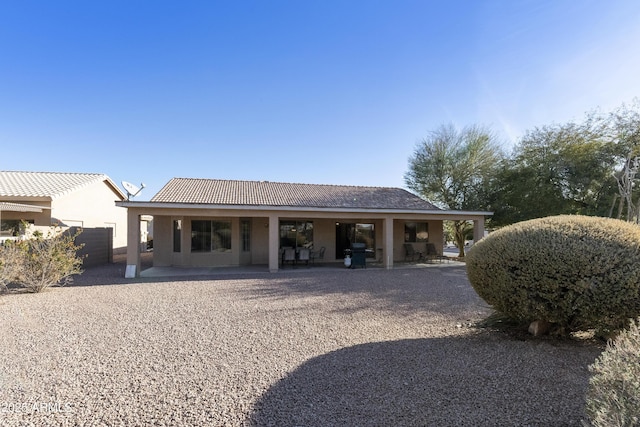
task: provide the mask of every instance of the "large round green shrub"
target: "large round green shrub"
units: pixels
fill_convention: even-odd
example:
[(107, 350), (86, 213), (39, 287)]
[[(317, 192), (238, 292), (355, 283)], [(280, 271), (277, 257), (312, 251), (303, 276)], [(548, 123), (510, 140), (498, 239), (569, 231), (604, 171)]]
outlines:
[(640, 321), (632, 321), (629, 328), (622, 332), (613, 342), (609, 342), (606, 349), (589, 368), (593, 375), (590, 380), (586, 400), (586, 413), (592, 425), (596, 427), (621, 426), (635, 426), (640, 425)]
[(604, 331), (621, 329), (629, 319), (640, 316), (640, 226), (615, 219), (564, 215), (521, 222), (496, 231), (475, 244), (468, 254), (466, 261), (469, 280), (479, 296), (499, 312), (519, 321), (541, 320), (556, 324), (568, 331), (583, 330), (594, 328)]

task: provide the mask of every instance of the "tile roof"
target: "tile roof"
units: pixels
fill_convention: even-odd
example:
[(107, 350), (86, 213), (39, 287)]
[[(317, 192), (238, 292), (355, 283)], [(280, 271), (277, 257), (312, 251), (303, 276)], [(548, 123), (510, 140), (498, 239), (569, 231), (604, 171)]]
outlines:
[(295, 207), (384, 209), (439, 210), (434, 205), (407, 191), (399, 188), (304, 184), (258, 181), (219, 180), (214, 179), (173, 178), (152, 198), (150, 202), (229, 205), (272, 206)]
[(93, 173), (75, 173), (41, 172), (0, 171), (0, 197), (13, 197), (54, 198), (66, 194), (82, 187), (96, 182), (107, 181), (117, 194), (124, 196), (114, 183), (105, 174)]

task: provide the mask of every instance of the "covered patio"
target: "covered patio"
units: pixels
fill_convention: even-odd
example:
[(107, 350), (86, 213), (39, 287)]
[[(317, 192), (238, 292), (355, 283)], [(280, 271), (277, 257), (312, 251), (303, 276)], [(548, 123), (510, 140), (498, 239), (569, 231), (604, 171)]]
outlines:
[(406, 260), (405, 245), (409, 244), (419, 252), (426, 251), (426, 245), (431, 242), (441, 253), (444, 239), (443, 220), (471, 220), (474, 225), (474, 241), (484, 237), (484, 220), (491, 212), (469, 211), (448, 211), (439, 209), (428, 202), (402, 189), (393, 188), (363, 187), (192, 179), (173, 179), (148, 202), (123, 201), (116, 204), (128, 210), (128, 236), (126, 277), (140, 277), (140, 218), (144, 215), (153, 216), (154, 232), (153, 267), (211, 268), (266, 265), (269, 272), (276, 272), (283, 268), (282, 259), (283, 247), (316, 251), (324, 248), (324, 259), (315, 259), (314, 263), (335, 263), (344, 258), (344, 251), (355, 243), (365, 244), (367, 252), (367, 260), (385, 269), (393, 269), (395, 263)]
[[(20, 222), (19, 216), (15, 216), (15, 213), (21, 214), (24, 213), (41, 213), (46, 209), (50, 210), (49, 207), (20, 203), (8, 202), (0, 201), (0, 245), (6, 240), (14, 239), (15, 230)], [(5, 215), (5, 220), (3, 220), (3, 212), (9, 212), (13, 214), (8, 216), (9, 220), (5, 222), (7, 215)]]

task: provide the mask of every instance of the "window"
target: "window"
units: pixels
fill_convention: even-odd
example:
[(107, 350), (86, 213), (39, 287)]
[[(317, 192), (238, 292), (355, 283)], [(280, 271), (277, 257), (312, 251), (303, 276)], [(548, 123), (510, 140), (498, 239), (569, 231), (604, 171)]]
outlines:
[(356, 223), (355, 226), (355, 232), (354, 243), (364, 243), (366, 246), (366, 248), (371, 250), (375, 249), (375, 228), (374, 224), (360, 224)]
[(280, 247), (291, 247), (295, 248), (300, 247), (312, 247), (313, 243), (313, 222), (309, 221), (280, 221)]
[(191, 247), (192, 252), (225, 252), (231, 250), (231, 221), (220, 221), (192, 220)]
[(240, 222), (241, 232), (241, 243), (243, 252), (249, 252), (251, 249), (251, 242), (250, 238), (251, 236), (251, 224), (248, 220), (244, 220)]
[(428, 222), (406, 222), (405, 225), (405, 242), (411, 243), (418, 242), (428, 242)]
[(181, 235), (182, 221), (180, 220), (174, 220), (173, 223), (173, 252), (181, 252)]

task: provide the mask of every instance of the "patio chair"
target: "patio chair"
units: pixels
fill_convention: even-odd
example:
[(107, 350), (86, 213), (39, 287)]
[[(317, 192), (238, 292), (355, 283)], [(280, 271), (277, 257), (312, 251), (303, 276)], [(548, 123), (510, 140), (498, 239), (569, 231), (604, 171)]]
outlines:
[(304, 261), (307, 265), (309, 264), (310, 254), (310, 250), (307, 248), (300, 248), (298, 254), (298, 261), (302, 262)]
[(319, 251), (311, 251), (310, 255), (312, 263), (315, 263), (315, 259), (323, 260), (326, 249), (324, 246), (322, 247), (321, 247)]
[(406, 243), (402, 246), (404, 246), (405, 254), (405, 261), (409, 260), (414, 261), (417, 256), (419, 260), (422, 257), (422, 253), (416, 252), (412, 244), (408, 243)]
[(290, 262), (292, 266), (295, 265), (296, 259), (295, 249), (291, 248), (285, 248), (284, 251), (282, 261), (283, 266), (288, 262)]
[(439, 254), (435, 246), (435, 244), (431, 243), (427, 243), (426, 248), (426, 256), (427, 260), (437, 260), (440, 262), (445, 261), (443, 260), (449, 261), (449, 258), (447, 256)]

